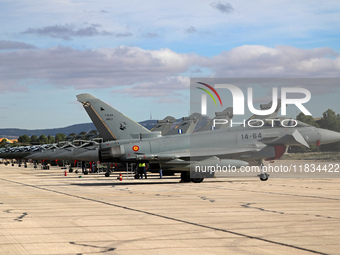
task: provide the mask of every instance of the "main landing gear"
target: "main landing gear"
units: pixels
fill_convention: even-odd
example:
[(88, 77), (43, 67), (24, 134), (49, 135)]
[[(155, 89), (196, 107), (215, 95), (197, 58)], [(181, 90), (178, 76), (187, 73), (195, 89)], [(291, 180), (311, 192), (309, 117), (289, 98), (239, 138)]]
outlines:
[(257, 176), (259, 177), (261, 181), (267, 181), (269, 177), (269, 174), (265, 172), (263, 172)]
[(191, 172), (182, 172), (181, 175), (181, 182), (187, 182), (185, 183), (189, 182), (200, 183), (205, 179), (198, 173), (194, 173), (197, 175), (192, 177), (194, 178), (191, 178), (190, 173)]
[[(265, 172), (262, 171), (259, 175), (257, 176), (259, 177), (261, 181), (267, 181), (269, 177), (269, 174)], [(263, 162), (262, 161), (260, 165), (261, 171), (263, 168)]]

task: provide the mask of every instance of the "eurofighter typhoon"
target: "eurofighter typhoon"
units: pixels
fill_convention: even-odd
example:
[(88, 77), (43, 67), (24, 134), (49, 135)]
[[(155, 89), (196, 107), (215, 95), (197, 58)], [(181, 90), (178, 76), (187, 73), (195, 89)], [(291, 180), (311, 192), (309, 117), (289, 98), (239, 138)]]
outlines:
[[(210, 173), (195, 170), (214, 165), (225, 167), (243, 167), (249, 165), (261, 165), (263, 160), (277, 160), (285, 153), (287, 147), (292, 145), (305, 146), (326, 144), (340, 141), (340, 133), (311, 126), (299, 121), (294, 120), (284, 123), (278, 119), (265, 121), (261, 121), (258, 126), (253, 122), (252, 126), (236, 126), (214, 130), (207, 130), (193, 133), (161, 135), (161, 132), (152, 132), (92, 95), (86, 93), (77, 95), (78, 102), (80, 101), (106, 143), (100, 144), (99, 155), (99, 161), (104, 162), (147, 163), (164, 171), (171, 171), (181, 173), (181, 181), (186, 182), (202, 182), (205, 177), (211, 177)], [(266, 181), (269, 175), (264, 172), (259, 175), (261, 180)]]

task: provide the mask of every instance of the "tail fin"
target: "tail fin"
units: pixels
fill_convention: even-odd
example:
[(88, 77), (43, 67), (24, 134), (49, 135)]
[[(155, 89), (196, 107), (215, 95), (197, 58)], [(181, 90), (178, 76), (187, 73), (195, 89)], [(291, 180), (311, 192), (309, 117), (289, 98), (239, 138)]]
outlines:
[(132, 138), (131, 134), (141, 134), (150, 133), (150, 131), (136, 122), (132, 120), (99, 99), (87, 93), (77, 95), (78, 102), (81, 102), (84, 108), (104, 140), (104, 141), (111, 140), (131, 139)]
[(151, 129), (152, 132), (159, 131), (160, 131), (162, 135), (163, 135), (167, 134), (170, 130), (173, 124), (176, 120), (175, 118), (171, 116), (168, 116), (162, 120), (158, 120), (156, 125)]
[(199, 113), (194, 113), (187, 117), (183, 117), (181, 123), (172, 129), (167, 133), (165, 134), (166, 136), (170, 135), (183, 134), (190, 133), (194, 132), (194, 130), (199, 120), (203, 118), (203, 116)]
[(216, 126), (214, 128), (215, 130), (224, 128), (228, 128), (230, 125), (230, 121), (233, 117), (233, 108), (231, 107), (229, 107), (227, 108), (221, 112), (215, 112), (215, 117), (211, 120), (205, 125), (196, 132), (211, 130), (213, 129), (214, 119), (221, 119), (226, 120), (229, 122), (225, 124), (216, 124)]
[[(278, 99), (277, 104), (277, 106), (275, 110), (272, 114), (266, 115), (257, 115), (255, 114), (248, 119), (247, 122), (250, 120), (255, 119), (274, 119), (276, 118), (281, 107), (281, 99)], [(271, 108), (273, 103), (272, 101), (267, 104), (261, 104), (260, 106), (261, 110), (267, 110)]]

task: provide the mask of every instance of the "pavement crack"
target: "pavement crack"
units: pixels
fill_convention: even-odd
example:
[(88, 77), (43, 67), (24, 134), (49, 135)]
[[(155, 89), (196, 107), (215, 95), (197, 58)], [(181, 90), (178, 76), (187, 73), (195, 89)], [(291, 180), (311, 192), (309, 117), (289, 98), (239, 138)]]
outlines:
[(209, 201), (210, 202), (215, 202), (215, 200), (213, 199), (208, 198), (204, 196), (199, 196), (200, 199)]
[[(255, 203), (245, 203), (241, 205), (242, 207), (252, 209), (256, 209), (261, 211), (275, 213), (281, 214), (285, 214), (287, 213), (283, 212), (272, 210), (265, 209), (261, 207), (253, 206), (251, 206), (257, 204)], [(321, 218), (332, 219), (337, 219), (337, 218), (329, 216), (318, 215), (308, 214), (304, 214), (304, 215), (317, 217)]]
[(73, 242), (69, 242), (70, 244), (75, 245), (86, 247), (89, 247), (98, 249), (102, 249), (103, 250), (99, 252), (101, 253), (105, 253), (108, 252), (113, 251), (117, 248), (109, 247), (102, 247), (94, 245), (79, 243)]
[(22, 222), (22, 219), (29, 214), (25, 212), (26, 213), (24, 213), (20, 216), (17, 218), (13, 220), (15, 220), (19, 222)]
[(246, 208), (255, 209), (266, 212), (276, 213), (281, 214), (286, 214), (283, 212), (272, 210), (265, 209), (260, 207), (252, 206), (253, 205), (257, 204), (255, 203), (244, 203), (246, 204), (242, 204), (241, 206)]

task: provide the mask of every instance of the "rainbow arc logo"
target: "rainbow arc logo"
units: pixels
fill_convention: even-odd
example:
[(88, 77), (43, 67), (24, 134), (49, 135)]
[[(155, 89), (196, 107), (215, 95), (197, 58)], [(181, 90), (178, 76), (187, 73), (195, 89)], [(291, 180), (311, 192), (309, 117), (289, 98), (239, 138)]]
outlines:
[[(220, 97), (216, 90), (211, 86), (205, 83), (199, 82), (197, 82), (197, 83), (202, 85), (210, 89), (217, 97), (219, 101), (221, 106), (222, 106), (222, 102)], [(213, 100), (215, 104), (216, 106), (217, 104), (217, 103), (213, 94), (207, 89), (199, 87), (195, 87), (198, 89), (202, 90), (208, 94)]]

